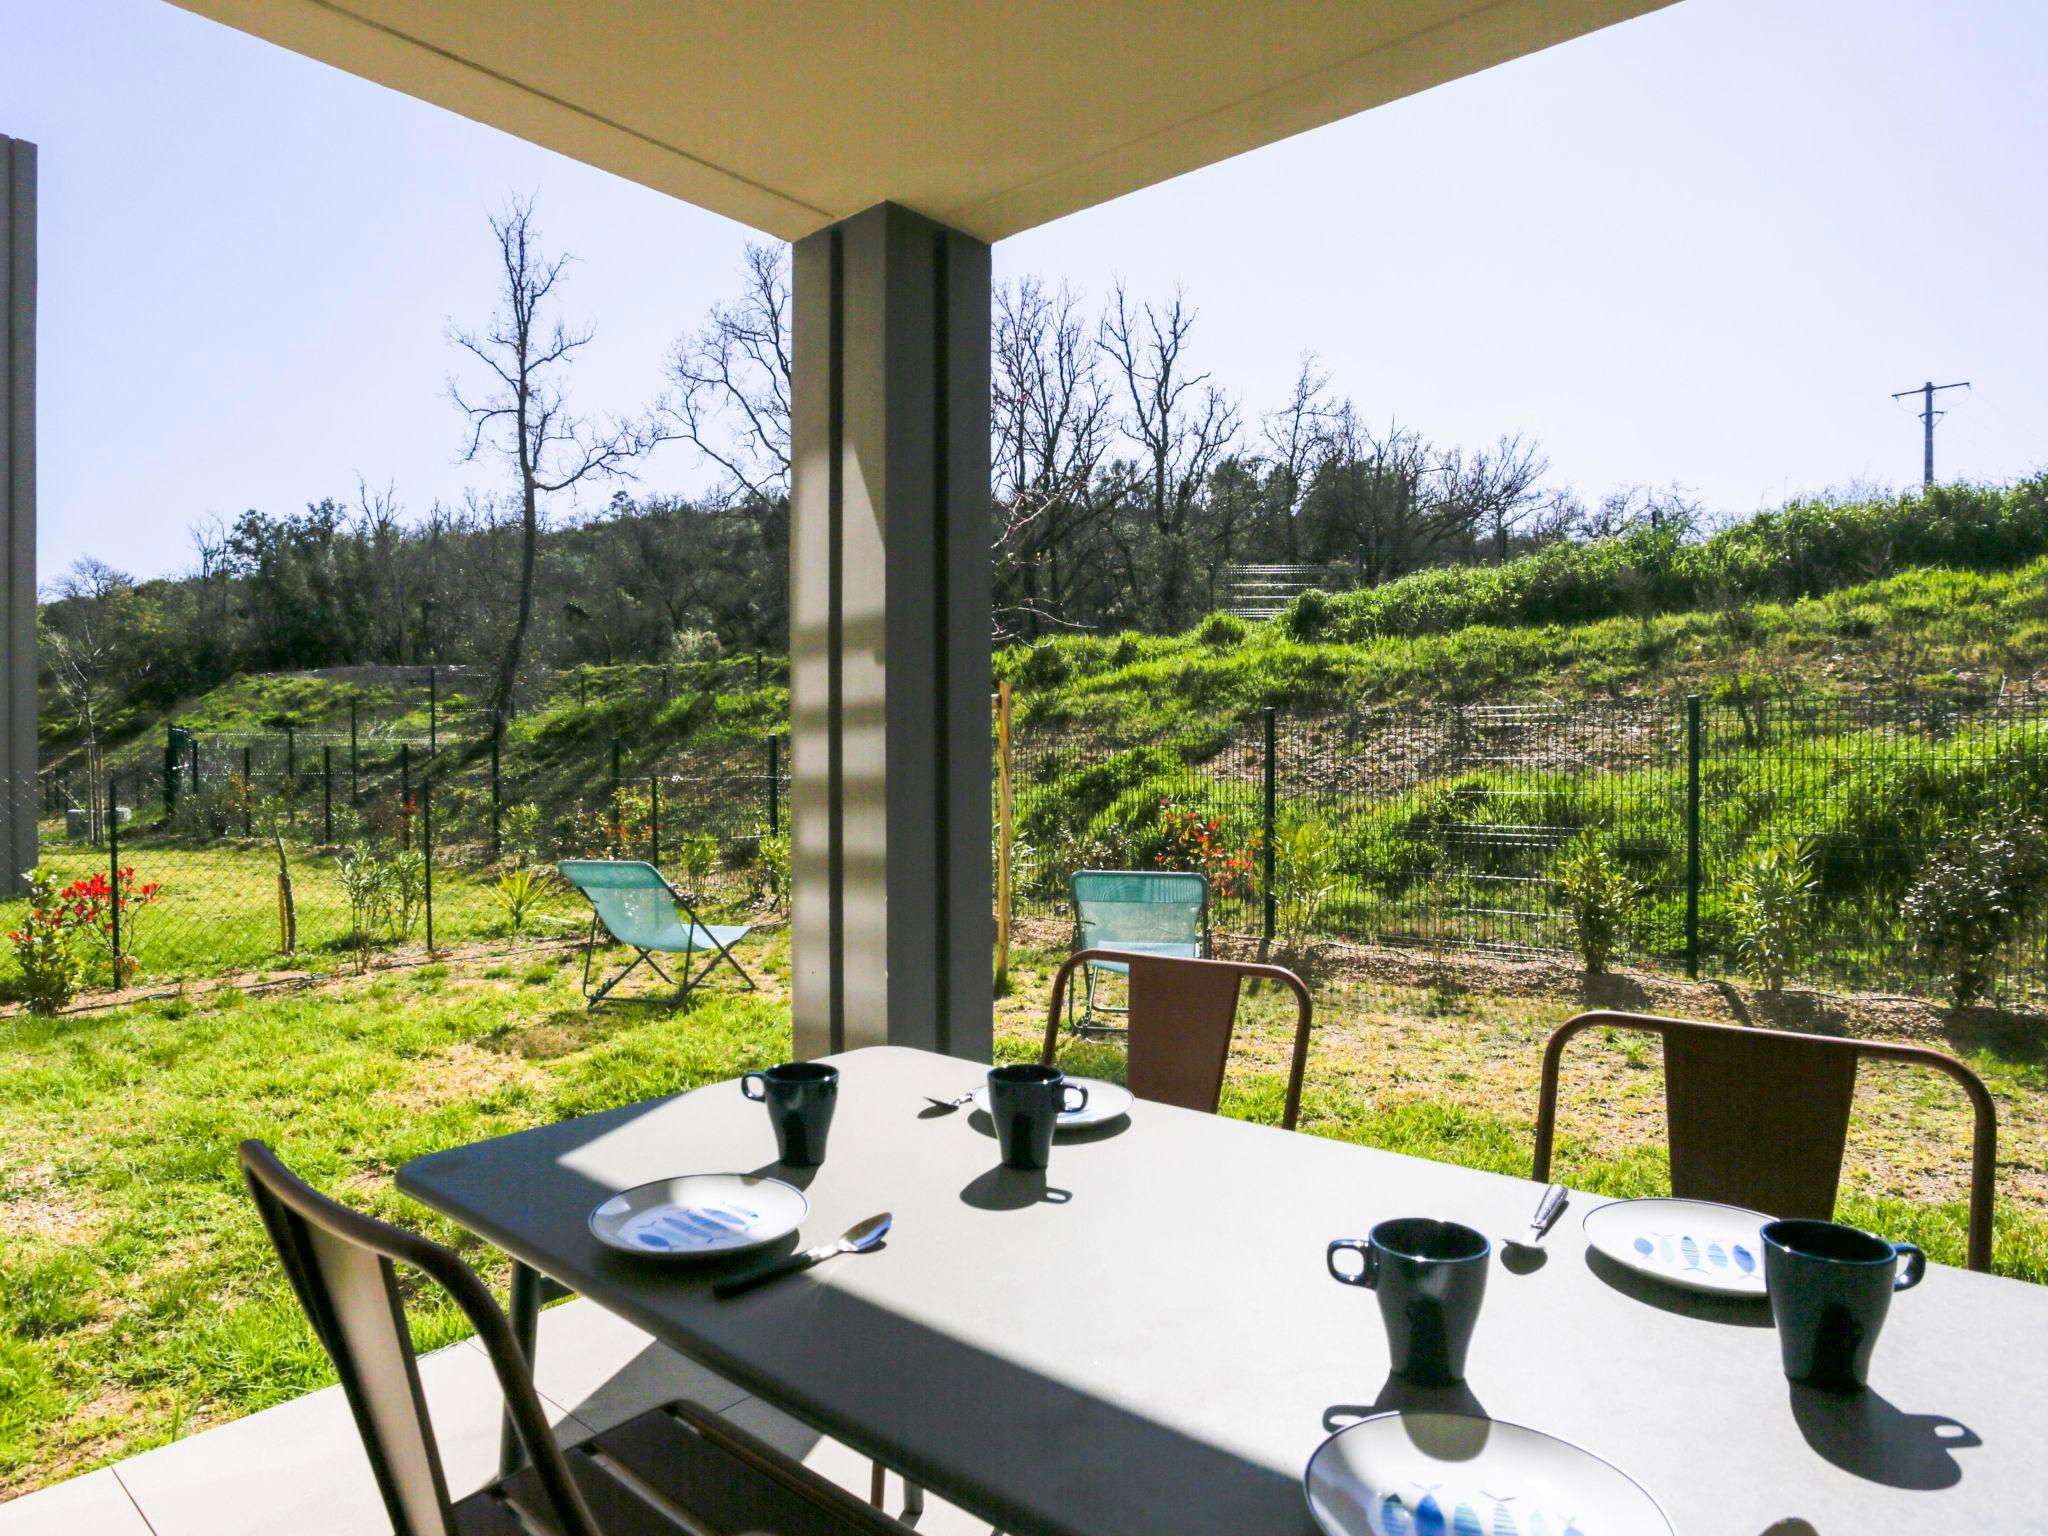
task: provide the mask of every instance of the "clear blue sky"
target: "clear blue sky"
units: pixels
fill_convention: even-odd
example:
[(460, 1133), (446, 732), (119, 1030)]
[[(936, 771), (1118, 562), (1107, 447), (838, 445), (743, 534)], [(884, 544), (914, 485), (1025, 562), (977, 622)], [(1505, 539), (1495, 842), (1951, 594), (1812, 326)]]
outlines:
[[(1437, 438), (1475, 443), (1516, 428), (1543, 440), (1560, 481), (1591, 495), (1625, 482), (1684, 485), (1726, 513), (1853, 481), (1911, 484), (1919, 475), (1918, 423), (1887, 394), (1925, 379), (1971, 378), (1937, 439), (1942, 473), (2004, 479), (2048, 463), (2048, 12), (2040, 0), (1686, 0), (1674, 8), (1064, 220), (997, 247), (998, 276), (1034, 271), (1099, 294), (1118, 273), (1142, 296), (1184, 285), (1200, 309), (1199, 358), (1255, 412), (1276, 401), (1308, 349), (1376, 421), (1393, 414)], [(578, 257), (569, 308), (600, 331), (574, 389), (588, 409), (633, 409), (658, 392), (666, 347), (732, 284), (743, 228), (149, 0), (0, 0), (0, 131), (40, 142), (42, 157), (41, 565), (46, 579), (86, 552), (143, 575), (182, 567), (187, 525), (208, 513), (277, 510), (389, 480), (414, 512), (492, 473), (454, 463), (460, 424), (443, 395), (448, 319), (482, 319), (491, 298), (485, 212), (513, 189), (538, 194), (545, 234)], [(647, 464), (645, 487), (690, 489), (702, 474), (676, 446)]]

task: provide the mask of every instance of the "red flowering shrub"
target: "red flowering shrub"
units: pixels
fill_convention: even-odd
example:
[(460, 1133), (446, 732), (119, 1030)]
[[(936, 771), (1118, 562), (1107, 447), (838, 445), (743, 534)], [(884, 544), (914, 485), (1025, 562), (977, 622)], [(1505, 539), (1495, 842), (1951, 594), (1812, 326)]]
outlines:
[[(117, 898), (113, 882), (104, 871), (76, 881), (56, 894), (61, 922), (74, 931), (88, 934), (106, 949), (113, 984), (119, 986), (133, 975), (137, 967), (135, 952), (135, 927), (142, 909), (155, 905), (161, 897), (161, 882), (136, 883), (134, 867), (123, 867), (119, 872), (119, 893)], [(113, 944), (115, 912), (121, 916), (122, 949), (116, 970)]]
[(1257, 859), (1262, 840), (1256, 831), (1244, 837), (1223, 818), (1205, 816), (1197, 810), (1175, 804), (1169, 797), (1160, 799), (1158, 834), (1161, 845), (1152, 860), (1160, 868), (1201, 873), (1207, 877), (1212, 901), (1249, 898), (1255, 892), (1258, 878)]

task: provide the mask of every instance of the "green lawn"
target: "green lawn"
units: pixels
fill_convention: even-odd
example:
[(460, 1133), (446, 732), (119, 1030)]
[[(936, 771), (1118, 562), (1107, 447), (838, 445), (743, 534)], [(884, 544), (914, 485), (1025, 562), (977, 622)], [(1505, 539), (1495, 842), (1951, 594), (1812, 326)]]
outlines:
[[(223, 988), (46, 1020), (0, 1016), (0, 1495), (36, 1486), (324, 1385), (330, 1373), (293, 1305), (238, 1182), (233, 1149), (243, 1136), (263, 1136), (317, 1186), (459, 1246), (496, 1279), (494, 1255), (392, 1191), (392, 1170), (426, 1151), (733, 1076), (787, 1053), (787, 940), (772, 933), (745, 946), (763, 993), (706, 992), (681, 1013), (656, 1002), (586, 1013), (573, 955), (469, 960), (258, 994)], [(1582, 1002), (1573, 990), (1323, 976), (1303, 1124), (1305, 1131), (1525, 1175), (1538, 1055), (1543, 1034)], [(1964, 1123), (1946, 1086), (1899, 1078), (1865, 1085), (1842, 1214), (1959, 1260)], [(1987, 1077), (2000, 1101), (2003, 1149), (1998, 1266), (2006, 1273), (2048, 1281), (2048, 1079), (2037, 1024), (1929, 1011), (1912, 1024), (1938, 1030)], [(1622, 1194), (1662, 1188), (1660, 1077), (1653, 1048), (1588, 1039), (1574, 1058), (1560, 1169), (1576, 1185)], [(1226, 1088), (1226, 1113), (1278, 1119), (1287, 1039), (1275, 998), (1251, 998)], [(999, 1055), (1028, 1056), (1041, 1029), (1051, 956), (1024, 950), (999, 1015)], [(1648, 1004), (1711, 1015), (1716, 990), (1649, 979)], [(1070, 1047), (1071, 1064), (1101, 1076), (1121, 1075), (1116, 1048)], [(423, 1306), (416, 1319), (423, 1345), (455, 1336), (447, 1311)]]

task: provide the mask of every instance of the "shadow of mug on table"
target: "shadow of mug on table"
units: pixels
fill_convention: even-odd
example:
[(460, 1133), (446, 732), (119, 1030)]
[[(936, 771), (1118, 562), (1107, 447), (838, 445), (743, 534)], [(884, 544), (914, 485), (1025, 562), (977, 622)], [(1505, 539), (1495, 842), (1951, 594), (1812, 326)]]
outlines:
[(960, 1199), (972, 1208), (990, 1211), (1013, 1211), (1025, 1209), (1041, 1203), (1064, 1204), (1072, 1199), (1071, 1191), (1049, 1185), (1043, 1169), (1018, 1169), (998, 1165), (980, 1174), (961, 1190)]
[(1375, 1290), (1388, 1339), (1394, 1374), (1421, 1385), (1448, 1386), (1463, 1380), (1467, 1353), (1485, 1291), (1492, 1245), (1482, 1233), (1459, 1224), (1421, 1216), (1381, 1221), (1365, 1238), (1332, 1240), (1326, 1250), (1326, 1267), (1334, 1280)]

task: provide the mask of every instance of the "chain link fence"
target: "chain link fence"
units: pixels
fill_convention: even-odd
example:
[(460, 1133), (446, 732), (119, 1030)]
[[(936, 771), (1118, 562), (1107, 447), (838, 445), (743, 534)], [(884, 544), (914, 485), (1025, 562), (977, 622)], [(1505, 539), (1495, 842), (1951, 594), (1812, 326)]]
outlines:
[[(1598, 837), (1631, 887), (1615, 958), (1717, 977), (1742, 974), (1738, 889), (1756, 850), (1779, 838), (1803, 838), (1813, 878), (1790, 980), (1859, 989), (1945, 990), (1902, 917), (1902, 901), (1937, 849), (1968, 830), (2009, 825), (2048, 806), (2048, 715), (2038, 697), (1959, 704), (1767, 700), (1729, 699), (1357, 710), (1302, 718), (1270, 710), (1163, 741), (1094, 728), (1019, 724), (1012, 737), (1014, 914), (1068, 920), (1068, 879), (1079, 868), (1195, 868), (1210, 876), (1214, 927), (1283, 947), (1347, 942), (1521, 955), (1571, 953), (1575, 927), (1560, 863), (1581, 837)], [(722, 683), (781, 682), (779, 664), (744, 659), (697, 678), (680, 669), (589, 669), (554, 686), (581, 690), (576, 737), (494, 736), (476, 711), (352, 717), (346, 728), (209, 733), (178, 728), (113, 756), (100, 783), (54, 771), (33, 788), (45, 865), (87, 914), (91, 985), (245, 973), (334, 969), (455, 948), (503, 948), (580, 934), (588, 914), (547, 869), (570, 854), (649, 858), (715, 908), (738, 912), (779, 900), (787, 874), (789, 759), (781, 720), (721, 726), (712, 704)], [(2048, 1000), (2048, 925), (2035, 923), (1999, 951), (1994, 991), (2008, 1005)], [(664, 734), (646, 727), (686, 708), (701, 728)], [(18, 929), (26, 904), (0, 902), (0, 929)], [(19, 988), (0, 962), (0, 997)]]

